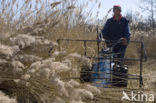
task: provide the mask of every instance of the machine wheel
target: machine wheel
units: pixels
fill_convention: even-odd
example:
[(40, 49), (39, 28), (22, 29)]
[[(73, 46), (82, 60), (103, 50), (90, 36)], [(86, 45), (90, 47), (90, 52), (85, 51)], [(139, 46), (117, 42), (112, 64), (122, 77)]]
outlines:
[(82, 67), (80, 73), (80, 80), (82, 83), (87, 82), (91, 82), (91, 70), (87, 67)]
[(122, 67), (118, 65), (117, 67), (116, 64), (113, 68), (113, 73), (112, 82), (112, 86), (121, 87), (127, 87), (128, 82), (127, 78), (128, 80), (128, 67), (126, 65)]

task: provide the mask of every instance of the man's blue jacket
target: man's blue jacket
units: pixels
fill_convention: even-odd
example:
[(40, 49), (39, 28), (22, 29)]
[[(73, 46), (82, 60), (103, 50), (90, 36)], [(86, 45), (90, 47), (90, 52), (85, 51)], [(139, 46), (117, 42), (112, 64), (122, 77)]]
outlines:
[(122, 17), (118, 20), (115, 20), (113, 17), (109, 19), (105, 22), (107, 23), (105, 24), (103, 29), (102, 30), (102, 34), (103, 38), (107, 40), (116, 41), (121, 38), (123, 38), (121, 37), (127, 38), (128, 42), (130, 40), (130, 36), (129, 21), (125, 19), (127, 18)]
[[(113, 41), (115, 42), (119, 40), (121, 38), (127, 38), (127, 42), (129, 42), (130, 38), (130, 34), (129, 23), (128, 19), (127, 21), (126, 18), (122, 17), (118, 20), (115, 20), (113, 17), (107, 20), (105, 25), (103, 29), (102, 30), (102, 35), (100, 35), (100, 38), (103, 38), (109, 41)], [(124, 58), (126, 49), (127, 47), (127, 45), (122, 45), (121, 43), (117, 45), (116, 45), (114, 49), (113, 50), (114, 53), (121, 53), (117, 55), (117, 58)], [(111, 46), (111, 44), (108, 44), (110, 43), (106, 41), (107, 46)]]

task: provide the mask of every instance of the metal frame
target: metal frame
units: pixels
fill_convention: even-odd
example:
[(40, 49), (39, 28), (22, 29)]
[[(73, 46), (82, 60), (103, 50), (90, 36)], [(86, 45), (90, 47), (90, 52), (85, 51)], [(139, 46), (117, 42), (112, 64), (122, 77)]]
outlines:
[[(138, 41), (130, 41), (130, 43), (140, 44), (140, 58), (124, 58), (125, 61), (136, 61), (140, 62), (140, 74), (138, 75), (132, 75), (128, 74), (131, 76), (135, 76), (135, 78), (133, 77), (134, 78), (129, 78), (127, 79), (132, 79), (136, 80), (139, 79), (139, 87), (141, 88), (143, 84), (143, 79), (142, 75), (143, 63), (145, 61), (147, 61), (147, 55), (146, 50), (144, 46), (144, 44), (142, 40)], [(88, 57), (87, 55), (87, 42), (97, 42), (98, 51), (97, 49), (97, 51), (99, 56), (100, 46), (100, 42), (103, 42), (99, 40), (84, 40), (80, 39), (82, 40), (76, 39), (58, 39), (57, 41), (59, 48), (59, 52), (60, 50), (61, 41), (66, 41), (70, 42), (68, 41), (72, 42), (74, 41), (79, 42), (83, 42), (84, 52), (84, 56), (85, 56), (89, 58), (98, 59), (99, 61), (100, 57)], [(77, 77), (72, 77), (74, 78), (70, 78), (73, 79), (81, 79)], [(106, 79), (104, 78), (95, 78), (98, 79)], [(50, 52), (50, 51), (53, 49), (50, 49), (49, 54)]]

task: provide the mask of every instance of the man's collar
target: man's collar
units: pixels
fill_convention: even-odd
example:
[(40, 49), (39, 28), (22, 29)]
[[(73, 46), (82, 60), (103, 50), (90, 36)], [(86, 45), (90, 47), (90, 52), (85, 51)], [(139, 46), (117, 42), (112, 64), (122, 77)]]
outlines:
[[(122, 16), (120, 13), (119, 19), (117, 21), (121, 20)], [(116, 20), (115, 16), (113, 16), (113, 20)]]

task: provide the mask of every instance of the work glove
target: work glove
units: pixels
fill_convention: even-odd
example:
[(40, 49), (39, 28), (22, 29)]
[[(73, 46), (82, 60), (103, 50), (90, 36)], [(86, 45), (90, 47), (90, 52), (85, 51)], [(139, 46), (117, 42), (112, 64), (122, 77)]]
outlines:
[(122, 45), (127, 45), (128, 43), (127, 38), (121, 38), (121, 41)]

